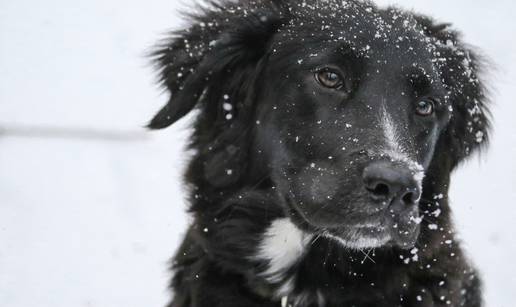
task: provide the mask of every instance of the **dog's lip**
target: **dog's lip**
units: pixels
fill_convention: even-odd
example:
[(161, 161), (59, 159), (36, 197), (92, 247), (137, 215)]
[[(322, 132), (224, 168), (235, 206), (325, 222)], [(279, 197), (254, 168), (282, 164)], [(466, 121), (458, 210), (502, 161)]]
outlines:
[(297, 223), (300, 227), (305, 226), (309, 226), (310, 230), (316, 233), (322, 232), (330, 230), (339, 231), (383, 231), (387, 230), (387, 224), (385, 220), (385, 216), (380, 215), (376, 216), (377, 222), (369, 222), (359, 223), (347, 225), (340, 225), (331, 227), (329, 226), (322, 227), (313, 223), (298, 207), (294, 205), (292, 201), (289, 197), (285, 197), (285, 202), (287, 205), (287, 207), (290, 211), (290, 215), (295, 215), (299, 217), (302, 221), (301, 223)]
[(390, 245), (393, 239), (390, 232), (386, 229), (382, 227), (374, 228), (362, 227), (358, 226), (349, 228), (345, 231), (337, 231), (334, 229), (329, 229), (321, 234), (322, 236), (337, 240), (349, 248), (356, 250), (358, 249), (371, 248), (379, 248)]
[(325, 236), (336, 237), (348, 241), (350, 237), (355, 238), (352, 240), (363, 239), (374, 239), (385, 242), (383, 246), (387, 247), (390, 246), (396, 246), (403, 249), (412, 248), (416, 243), (419, 232), (417, 228), (410, 232), (410, 234), (406, 234), (407, 237), (400, 236), (397, 232), (401, 231), (397, 227), (392, 225), (387, 222), (383, 223), (379, 222), (377, 223), (367, 223), (351, 225), (344, 225), (340, 227), (336, 227), (320, 229), (315, 232)]
[(357, 225), (347, 225), (339, 227), (327, 228), (323, 230), (331, 233), (332, 234), (337, 236), (352, 232), (359, 233), (364, 236), (377, 235), (381, 235), (390, 233), (388, 228), (384, 225), (376, 224), (378, 225), (368, 224), (359, 224)]
[(356, 229), (385, 229), (386, 227), (387, 226), (380, 224), (382, 223), (366, 223), (362, 224), (352, 225), (350, 226)]
[[(293, 204), (291, 199), (286, 196), (285, 201), (290, 211), (290, 215), (296, 216), (298, 217), (298, 221), (293, 220), (298, 227), (314, 234), (318, 234), (323, 235), (327, 234), (344, 239), (351, 234), (357, 235), (361, 237), (369, 238), (373, 237), (378, 239), (385, 238), (389, 238), (387, 245), (399, 246), (407, 248), (413, 245), (417, 239), (416, 235), (414, 239), (403, 239), (399, 234), (400, 229), (398, 228), (405, 222), (392, 220), (392, 214), (388, 211), (384, 211), (384, 214), (379, 214), (374, 217), (371, 217), (371, 220), (347, 225), (346, 224), (330, 227), (322, 227), (314, 224)], [(417, 226), (413, 232), (418, 233)], [(410, 237), (412, 237), (411, 234), (404, 234)], [(377, 221), (370, 221), (373, 219), (377, 219)]]

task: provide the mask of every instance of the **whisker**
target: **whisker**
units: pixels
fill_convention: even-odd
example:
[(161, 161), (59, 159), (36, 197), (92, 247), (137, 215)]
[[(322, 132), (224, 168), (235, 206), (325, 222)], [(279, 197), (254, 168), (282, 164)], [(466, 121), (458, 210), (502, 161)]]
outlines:
[(369, 249), (367, 253), (365, 252), (361, 249), (358, 250), (363, 254), (364, 254), (365, 257), (364, 258), (361, 262), (361, 264), (364, 264), (367, 259), (368, 259), (374, 263), (376, 264), (376, 262), (369, 256), (370, 252), (374, 249), (372, 248), (370, 249)]
[(310, 245), (314, 245), (314, 244), (323, 234), (324, 233), (320, 233), (311, 241)]

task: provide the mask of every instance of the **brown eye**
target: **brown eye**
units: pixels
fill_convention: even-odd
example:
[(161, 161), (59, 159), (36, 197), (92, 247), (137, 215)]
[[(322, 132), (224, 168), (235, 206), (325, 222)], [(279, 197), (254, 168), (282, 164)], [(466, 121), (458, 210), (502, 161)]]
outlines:
[(434, 101), (430, 99), (423, 99), (419, 101), (418, 101), (416, 105), (416, 113), (421, 116), (429, 116), (433, 114), (434, 112)]
[(342, 76), (337, 72), (333, 70), (329, 69), (325, 69), (317, 72), (315, 76), (317, 81), (322, 85), (325, 87), (333, 89), (339, 89), (343, 87), (344, 83)]

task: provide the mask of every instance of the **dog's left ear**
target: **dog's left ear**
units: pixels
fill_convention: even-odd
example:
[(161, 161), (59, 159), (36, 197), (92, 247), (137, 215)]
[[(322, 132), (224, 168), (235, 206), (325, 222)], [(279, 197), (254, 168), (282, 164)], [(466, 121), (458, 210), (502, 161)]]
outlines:
[(440, 143), (436, 149), (452, 153), (451, 167), (453, 168), (473, 153), (486, 146), (488, 142), (488, 133), (490, 128), (488, 104), (486, 89), (482, 79), (483, 69), (483, 61), (472, 49), (461, 41), (460, 34), (450, 29), (450, 24), (439, 24), (427, 17), (419, 16), (416, 18), (423, 28), (424, 33), (428, 36), (429, 43), (436, 58), (436, 64), (440, 71), (442, 79), (449, 92), (449, 100), (452, 111), (452, 117)]
[[(201, 101), (206, 104), (206, 116), (211, 117), (222, 116), (220, 111), (225, 99), (238, 100), (240, 104), (249, 90), (244, 86), (256, 69), (258, 63), (265, 53), (270, 39), (280, 24), (280, 18), (276, 4), (272, 1), (268, 6), (257, 8), (231, 7), (227, 1), (226, 6), (217, 5), (210, 9), (203, 9), (201, 14), (187, 16), (195, 22), (186, 30), (173, 33), (172, 37), (159, 46), (152, 55), (158, 67), (161, 81), (171, 95), (168, 102), (149, 123), (148, 127), (152, 129), (166, 128), (192, 110)], [(235, 107), (227, 104), (227, 108)]]

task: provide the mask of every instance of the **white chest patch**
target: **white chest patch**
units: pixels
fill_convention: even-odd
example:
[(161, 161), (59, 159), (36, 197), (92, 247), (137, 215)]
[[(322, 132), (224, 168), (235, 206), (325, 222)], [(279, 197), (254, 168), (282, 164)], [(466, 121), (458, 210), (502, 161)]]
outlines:
[(298, 228), (287, 218), (275, 219), (264, 234), (257, 252), (256, 259), (268, 261), (268, 265), (266, 270), (262, 274), (269, 282), (274, 283), (284, 281), (284, 273), (298, 261), (304, 253), (308, 244), (313, 236), (304, 232)]

